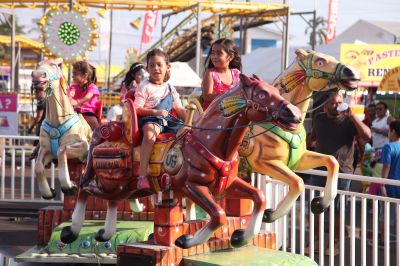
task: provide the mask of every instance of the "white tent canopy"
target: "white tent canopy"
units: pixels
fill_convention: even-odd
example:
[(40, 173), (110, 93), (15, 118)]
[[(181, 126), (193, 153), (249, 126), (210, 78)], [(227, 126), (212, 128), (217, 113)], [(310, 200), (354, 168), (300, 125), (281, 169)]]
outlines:
[(171, 76), (168, 82), (172, 85), (176, 87), (200, 87), (201, 85), (202, 80), (201, 79), (196, 73), (188, 64), (189, 63), (181, 62), (172, 62), (171, 65)]
[[(281, 73), (281, 48), (259, 48), (253, 52), (242, 56), (242, 65), (243, 73), (250, 76), (255, 73), (259, 77), (265, 82), (272, 83), (275, 78)], [(326, 45), (321, 45), (316, 47), (316, 51), (333, 56), (338, 60), (340, 59), (340, 44), (330, 44)], [(307, 47), (293, 47), (289, 49), (289, 64), (294, 60), (296, 56), (295, 52), (296, 48), (300, 48), (305, 50), (310, 49)]]

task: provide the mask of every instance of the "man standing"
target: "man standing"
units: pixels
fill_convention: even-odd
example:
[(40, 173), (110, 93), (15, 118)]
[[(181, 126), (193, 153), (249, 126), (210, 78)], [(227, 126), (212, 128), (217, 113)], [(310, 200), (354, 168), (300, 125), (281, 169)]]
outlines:
[[(355, 136), (367, 143), (371, 137), (371, 132), (369, 128), (352, 113), (350, 107), (343, 111), (338, 111), (338, 107), (343, 103), (343, 97), (338, 93), (334, 93), (329, 96), (327, 101), (324, 105), (324, 112), (320, 113), (315, 117), (314, 126), (307, 144), (315, 145), (315, 151), (323, 154), (332, 155), (338, 160), (340, 172), (353, 174), (354, 170), (353, 166), (355, 142)], [(339, 252), (339, 228), (340, 230), (339, 204), (338, 197), (335, 200), (335, 211), (338, 215), (335, 215), (335, 254)], [(350, 187), (350, 180), (338, 179), (338, 190), (343, 190), (348, 191)], [(326, 182), (326, 177), (316, 176), (312, 180), (312, 185), (324, 186)]]

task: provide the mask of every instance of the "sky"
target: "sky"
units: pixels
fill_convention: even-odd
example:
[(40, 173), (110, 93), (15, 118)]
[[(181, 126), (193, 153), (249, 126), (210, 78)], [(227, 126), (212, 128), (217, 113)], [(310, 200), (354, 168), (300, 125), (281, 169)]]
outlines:
[[(376, 21), (400, 21), (400, 4), (399, 0), (339, 0), (339, 6), (337, 26), (337, 35), (342, 32), (360, 19)], [(127, 48), (139, 48), (141, 30), (135, 30), (128, 24), (136, 18), (144, 15), (143, 11), (115, 11), (113, 14), (113, 43), (111, 64), (123, 65), (125, 56), (125, 52)], [(293, 12), (308, 11), (313, 11), (315, 7), (318, 16), (322, 16), (327, 19), (329, 0), (286, 0)], [(291, 16), (289, 22), (289, 32), (291, 39), (289, 45), (307, 45), (308, 39), (304, 32), (308, 25), (298, 16)], [(30, 32), (29, 36), (37, 39), (40, 33), (36, 24), (31, 22), (34, 18), (40, 18), (43, 14), (43, 10), (17, 9), (16, 13), (18, 18), (19, 23), (25, 25), (25, 30)], [(93, 52), (89, 54), (89, 60), (101, 63), (106, 62), (107, 58), (107, 46), (108, 42), (107, 33), (101, 31), (100, 45)], [(108, 23), (97, 15), (96, 9), (89, 12), (88, 17), (93, 17), (97, 19), (102, 29), (107, 31)], [(187, 13), (172, 17), (168, 28), (178, 23)], [(160, 26), (161, 16), (158, 17), (157, 28), (152, 41), (158, 40), (160, 36)], [(279, 31), (281, 30), (281, 25), (277, 24), (267, 26)], [(281, 1), (255, 1), (253, 2), (274, 3), (284, 3)], [(307, 20), (312, 18), (312, 15), (304, 16)], [(209, 16), (205, 13), (204, 17)]]

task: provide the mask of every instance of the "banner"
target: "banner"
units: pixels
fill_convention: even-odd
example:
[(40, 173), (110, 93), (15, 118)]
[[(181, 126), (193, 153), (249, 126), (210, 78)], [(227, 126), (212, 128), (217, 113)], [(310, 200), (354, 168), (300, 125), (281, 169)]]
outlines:
[(340, 61), (344, 64), (352, 66), (360, 71), (361, 82), (359, 82), (359, 86), (370, 87), (378, 87), (384, 75), (393, 68), (399, 66), (400, 58), (400, 45), (392, 44), (373, 44), (369, 45), (363, 44), (341, 44)]
[(338, 16), (338, 8), (339, 0), (331, 0), (329, 1), (328, 18), (327, 30), (326, 39), (326, 44), (330, 43), (336, 36), (336, 24)]
[(151, 41), (152, 36), (155, 30), (158, 15), (158, 11), (152, 11), (148, 10), (150, 11), (146, 11), (144, 17), (143, 29), (142, 34), (140, 48), (140, 52), (138, 53), (141, 53), (143, 44), (149, 44)]
[(393, 68), (386, 73), (382, 79), (380, 84), (379, 86), (379, 90), (381, 91), (396, 92), (400, 92), (400, 66), (396, 66), (398, 67)]
[(18, 114), (17, 110), (18, 102), (18, 95), (16, 94), (5, 94), (0, 93), (0, 135), (18, 135)]

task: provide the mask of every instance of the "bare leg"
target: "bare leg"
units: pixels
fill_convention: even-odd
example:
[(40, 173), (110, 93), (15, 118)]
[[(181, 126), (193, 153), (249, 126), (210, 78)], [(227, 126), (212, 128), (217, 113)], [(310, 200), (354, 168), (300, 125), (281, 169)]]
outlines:
[(138, 182), (138, 186), (137, 184), (138, 189), (150, 189), (150, 184), (146, 177), (147, 175), (147, 171), (152, 151), (153, 146), (155, 142), (156, 138), (160, 133), (160, 129), (157, 125), (153, 124), (145, 124), (143, 127), (143, 138), (142, 143), (140, 149), (140, 164)]
[(151, 155), (153, 146), (157, 137), (160, 133), (160, 129), (157, 125), (153, 124), (145, 124), (143, 127), (143, 138), (142, 143), (140, 149), (140, 162), (139, 175), (142, 176), (146, 176), (149, 162)]
[(100, 124), (97, 118), (97, 117), (89, 115), (83, 115), (83, 116), (89, 125), (92, 130), (93, 130), (99, 126), (100, 126)]

